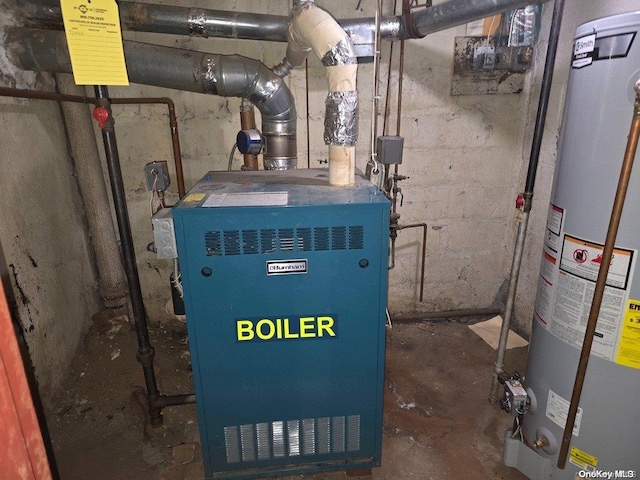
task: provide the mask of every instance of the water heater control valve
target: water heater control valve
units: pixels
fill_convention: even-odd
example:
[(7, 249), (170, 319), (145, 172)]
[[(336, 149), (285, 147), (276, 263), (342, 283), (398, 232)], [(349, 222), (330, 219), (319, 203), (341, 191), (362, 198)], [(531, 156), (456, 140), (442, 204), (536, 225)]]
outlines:
[(528, 395), (519, 378), (512, 378), (507, 379), (504, 383), (504, 395), (500, 402), (500, 408), (514, 416), (523, 415), (527, 411), (529, 403)]

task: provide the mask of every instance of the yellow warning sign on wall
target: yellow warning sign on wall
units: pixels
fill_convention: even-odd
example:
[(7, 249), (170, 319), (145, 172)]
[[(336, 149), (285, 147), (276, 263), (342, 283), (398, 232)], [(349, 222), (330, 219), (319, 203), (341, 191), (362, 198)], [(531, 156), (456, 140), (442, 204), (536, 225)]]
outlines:
[(640, 300), (629, 300), (627, 303), (627, 308), (622, 326), (616, 359), (616, 363), (635, 368), (640, 368)]
[(115, 0), (61, 0), (61, 6), (66, 36), (71, 60), (75, 83), (79, 85), (116, 85), (125, 86), (129, 84), (124, 55), (118, 7)]

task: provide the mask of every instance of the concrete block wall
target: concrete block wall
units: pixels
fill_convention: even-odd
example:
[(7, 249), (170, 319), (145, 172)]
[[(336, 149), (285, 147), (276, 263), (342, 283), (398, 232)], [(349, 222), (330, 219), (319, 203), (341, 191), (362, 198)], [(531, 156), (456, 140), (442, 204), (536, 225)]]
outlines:
[[(463, 26), (407, 42), (401, 135), (405, 137), (404, 162), (399, 171), (410, 178), (400, 184), (405, 200), (399, 209), (402, 224), (426, 222), (428, 226), (425, 303), (419, 302), (421, 232), (417, 229), (400, 231), (397, 243), (396, 266), (390, 273), (390, 311), (396, 312), (489, 306), (507, 278), (511, 261), (516, 223), (514, 200), (524, 184), (551, 12), (546, 5), (535, 63), (522, 94), (454, 97), (450, 95), (454, 37), (466, 33)], [(5, 199), (0, 214), (0, 238), (7, 267), (1, 273), (11, 286), (42, 392), (47, 398), (59, 387), (71, 357), (98, 306), (91, 253), (59, 108), (53, 103), (4, 99), (0, 102), (1, 190)], [(163, 106), (115, 106), (116, 126), (145, 301), (152, 321), (164, 319), (172, 263), (158, 259), (145, 248), (151, 237), (149, 194), (144, 187), (143, 165), (154, 160), (167, 160), (173, 173), (167, 114)], [(516, 306), (515, 325), (520, 331), (529, 332), (538, 272), (540, 251), (552, 181), (574, 27), (592, 18), (635, 9), (633, 0), (587, 3), (567, 0), (553, 89)], [(113, 96), (170, 96), (176, 102), (187, 186), (194, 184), (207, 170), (224, 170), (239, 124), (239, 101), (136, 85), (110, 89)], [(297, 68), (286, 81), (296, 97), (298, 114), (298, 156), (300, 168), (326, 166), (327, 150), (322, 138), (326, 80), (319, 59), (309, 58), (309, 153), (307, 149), (306, 70)], [(126, 32), (126, 38), (216, 53), (240, 54), (260, 60), (270, 66), (280, 62), (286, 47), (279, 43), (163, 36)], [(360, 116), (358, 167), (363, 171), (369, 157), (373, 83), (371, 63), (359, 66)], [(189, 3), (195, 6), (286, 15), (291, 2), (203, 1)], [(13, 70), (0, 48), (3, 85), (53, 90), (51, 78)], [(318, 3), (339, 18), (373, 15), (372, 2), (326, 0)], [(394, 64), (391, 77), (392, 92), (387, 134), (395, 134), (395, 90), (399, 78)], [(389, 44), (384, 42), (380, 90), (384, 98)], [(175, 182), (167, 200), (172, 204), (177, 198)], [(240, 167), (241, 157), (237, 154), (232, 168)], [(0, 28), (8, 21), (3, 14)]]
[[(90, 243), (86, 230), (83, 207), (74, 175), (74, 160), (68, 152), (66, 135), (59, 106), (56, 102), (0, 98), (0, 194), (2, 198), (0, 213), (0, 272), (15, 318), (27, 344), (41, 396), (45, 404), (59, 391), (76, 348), (90, 325), (91, 317), (99, 308)], [(8, 62), (0, 48), (0, 85), (7, 87), (30, 88), (54, 92), (55, 86), (50, 76), (18, 71)], [(5, 12), (0, 11), (0, 32), (9, 20)]]
[[(492, 302), (508, 274), (514, 231), (514, 204), (522, 168), (522, 146), (528, 101), (527, 94), (514, 95), (454, 97), (450, 96), (454, 37), (465, 34), (465, 26), (407, 42), (401, 132), (405, 139), (405, 155), (399, 172), (411, 178), (400, 184), (404, 194), (403, 206), (398, 208), (403, 223), (427, 222), (429, 226), (425, 302), (419, 303), (419, 242), (421, 231), (402, 230), (397, 241), (396, 266), (390, 277), (390, 311), (395, 312), (488, 306)], [(162, 317), (168, 297), (170, 262), (157, 259), (144, 248), (151, 239), (149, 195), (144, 188), (143, 165), (153, 160), (171, 160), (166, 113), (161, 107), (115, 106), (116, 129), (122, 159), (144, 295), (151, 317)], [(200, 95), (132, 84), (125, 88), (110, 88), (111, 96), (170, 96), (176, 103), (187, 186), (191, 185), (209, 170), (225, 170), (229, 153), (239, 126), (239, 99)], [(295, 69), (286, 81), (296, 97), (298, 116), (298, 160), (300, 168), (326, 166), (328, 151), (322, 140), (326, 81), (320, 61), (312, 56), (309, 60), (309, 156), (307, 150), (305, 69)], [(282, 43), (177, 37), (127, 32), (126, 38), (215, 53), (239, 54), (258, 59), (270, 67), (280, 62), (287, 46)], [(357, 165), (363, 172), (369, 157), (373, 83), (373, 64), (361, 64), (358, 71), (360, 114)], [(192, 2), (193, 6), (288, 15), (290, 2), (201, 2)], [(338, 18), (373, 17), (373, 2), (339, 2), (327, 0), (317, 3)], [(391, 80), (391, 112), (395, 111), (398, 48), (396, 48)], [(384, 98), (389, 44), (384, 43), (380, 90)], [(388, 121), (388, 134), (395, 134), (395, 114)], [(241, 155), (236, 155), (234, 170), (241, 165)], [(175, 201), (176, 188), (173, 184), (169, 201)], [(382, 134), (382, 121), (380, 117), (378, 134)]]
[[(515, 200), (524, 184), (542, 75), (552, 6), (544, 7), (543, 24), (533, 66), (521, 94), (499, 95), (450, 96), (454, 37), (466, 34), (464, 25), (407, 42), (401, 132), (405, 139), (404, 162), (399, 171), (410, 178), (400, 184), (404, 195), (401, 224), (426, 222), (428, 226), (425, 302), (419, 303), (420, 263), (420, 230), (402, 230), (397, 241), (396, 266), (390, 273), (390, 311), (395, 312), (490, 306), (508, 277), (517, 223)], [(152, 319), (164, 316), (164, 306), (169, 297), (168, 280), (171, 265), (144, 250), (151, 238), (149, 195), (144, 189), (143, 164), (153, 160), (171, 160), (166, 114), (161, 107), (115, 107), (116, 123), (145, 298)], [(515, 326), (525, 333), (529, 331), (537, 281), (540, 251), (555, 162), (556, 144), (560, 125), (572, 33), (578, 23), (600, 15), (633, 9), (630, 1), (590, 2), (588, 10), (576, 0), (568, 0), (551, 102), (516, 305)], [(112, 96), (170, 96), (177, 104), (187, 186), (194, 184), (207, 170), (224, 170), (239, 125), (237, 100), (134, 85), (126, 88), (111, 88)], [(298, 114), (298, 159), (300, 168), (326, 166), (327, 149), (322, 140), (326, 80), (319, 60), (309, 57), (309, 154), (307, 150), (305, 70), (296, 68), (286, 80), (296, 98)], [(287, 47), (281, 43), (163, 36), (126, 32), (125, 38), (216, 53), (239, 54), (259, 59), (269, 66), (279, 63)], [(357, 165), (363, 171), (369, 157), (373, 83), (371, 64), (359, 65), (360, 125)], [(194, 6), (287, 15), (290, 1), (252, 3), (245, 0), (213, 2), (202, 0), (189, 3)], [(327, 0), (317, 2), (338, 18), (373, 16), (373, 2), (341, 2)], [(387, 133), (395, 134), (395, 91), (398, 79), (395, 63), (391, 75), (392, 97)], [(382, 43), (383, 58), (380, 91), (384, 98), (389, 43)], [(235, 155), (234, 170), (241, 165), (240, 155)], [(175, 201), (175, 184), (168, 201)], [(382, 120), (377, 133), (382, 134)]]

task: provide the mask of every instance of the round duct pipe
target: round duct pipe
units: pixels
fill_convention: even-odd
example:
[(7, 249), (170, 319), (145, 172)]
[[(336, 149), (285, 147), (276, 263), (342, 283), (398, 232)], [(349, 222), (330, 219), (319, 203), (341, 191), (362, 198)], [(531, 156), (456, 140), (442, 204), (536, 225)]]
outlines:
[[(262, 113), (262, 133), (265, 138), (264, 164), (266, 169), (291, 169), (297, 166), (296, 113), (294, 98), (284, 81), (259, 61), (237, 55), (218, 55), (129, 41), (124, 41), (124, 48), (130, 82), (227, 97), (248, 98)], [(7, 33), (6, 46), (12, 60), (19, 68), (57, 73), (72, 73), (67, 43), (63, 32), (47, 30), (12, 28)]]

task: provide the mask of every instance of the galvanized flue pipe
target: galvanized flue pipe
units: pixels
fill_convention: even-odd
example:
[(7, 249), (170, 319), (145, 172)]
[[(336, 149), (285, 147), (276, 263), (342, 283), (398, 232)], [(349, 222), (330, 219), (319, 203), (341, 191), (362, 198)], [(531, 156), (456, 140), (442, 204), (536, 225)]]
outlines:
[[(287, 42), (288, 16), (225, 11), (165, 5), (120, 1), (119, 5), (121, 22), (125, 30), (206, 37), (214, 37)], [(450, 0), (429, 8), (411, 13), (408, 24), (402, 16), (387, 17), (380, 20), (380, 37), (384, 40), (399, 40), (424, 37), (428, 34), (538, 2), (534, 0)], [(28, 0), (11, 0), (9, 5), (19, 13), (23, 24), (40, 28), (63, 28), (59, 2)], [(373, 39), (375, 35), (375, 18), (354, 18), (337, 20), (339, 24), (352, 36), (356, 35)]]
[[(262, 113), (262, 131), (266, 144), (264, 159), (265, 168), (280, 170), (295, 168), (297, 161), (296, 128), (296, 112), (294, 98), (284, 81), (259, 61), (237, 55), (218, 55), (128, 41), (124, 41), (124, 48), (130, 82), (226, 97), (248, 98)], [(13, 62), (22, 69), (45, 71), (56, 73), (68, 73), (72, 71), (68, 48), (63, 32), (36, 29), (10, 28), (7, 33), (6, 46)]]

